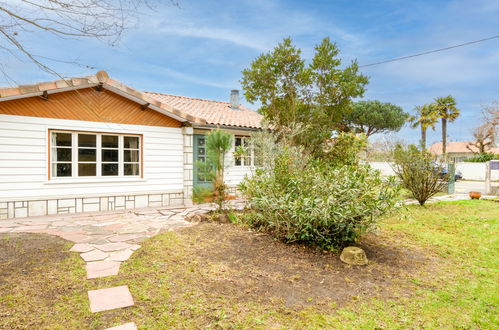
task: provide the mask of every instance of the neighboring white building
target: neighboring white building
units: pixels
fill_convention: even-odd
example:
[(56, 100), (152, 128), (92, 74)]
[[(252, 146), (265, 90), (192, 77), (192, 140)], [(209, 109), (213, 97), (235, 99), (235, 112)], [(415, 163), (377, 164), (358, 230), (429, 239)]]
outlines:
[[(477, 155), (479, 153), (479, 149), (470, 142), (468, 140), (463, 142), (447, 142), (446, 147), (446, 151), (448, 159), (453, 162), (461, 162), (467, 159)], [(443, 152), (443, 146), (442, 142), (438, 142), (431, 145), (428, 149), (428, 151), (437, 156), (442, 156)], [(499, 154), (499, 148), (492, 147), (487, 150), (488, 153), (492, 153)]]
[[(205, 184), (193, 174), (193, 161), (204, 159), (204, 136), (213, 128), (220, 127), (235, 135), (235, 144), (243, 143), (251, 131), (260, 129), (261, 116), (239, 104), (237, 91), (232, 91), (231, 102), (220, 102), (154, 93), (141, 92), (112, 79), (102, 70), (94, 76), (0, 89), (0, 219), (19, 217), (161, 206), (186, 205), (191, 203), (193, 186)], [(227, 172), (228, 185), (236, 186), (252, 168), (253, 162), (251, 155), (243, 162), (230, 157)]]

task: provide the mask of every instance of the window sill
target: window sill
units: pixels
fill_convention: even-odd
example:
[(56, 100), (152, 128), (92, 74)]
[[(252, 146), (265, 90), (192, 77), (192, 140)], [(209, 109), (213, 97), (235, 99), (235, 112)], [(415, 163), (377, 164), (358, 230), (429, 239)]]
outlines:
[(137, 177), (128, 178), (122, 177), (115, 178), (94, 178), (88, 179), (82, 178), (60, 179), (52, 179), (43, 183), (47, 185), (56, 184), (75, 184), (98, 183), (106, 183), (129, 182), (146, 182), (147, 180), (143, 178)]

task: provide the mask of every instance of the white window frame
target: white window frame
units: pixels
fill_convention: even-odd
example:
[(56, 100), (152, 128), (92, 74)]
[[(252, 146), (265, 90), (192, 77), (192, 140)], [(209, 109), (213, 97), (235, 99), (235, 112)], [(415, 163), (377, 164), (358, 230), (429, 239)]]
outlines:
[[(234, 138), (234, 151), (237, 147), (236, 142), (237, 139), (241, 139), (241, 144), (243, 147), (246, 140), (247, 142), (247, 150), (249, 151), (249, 155), (245, 157), (241, 158), (241, 164), (237, 164), (236, 161), (237, 156), (234, 156), (234, 166), (239, 167), (250, 167), (254, 166), (254, 148), (252, 144), (248, 141), (251, 138), (248, 136), (237, 136), (237, 134)], [(249, 158), (249, 164), (245, 164), (245, 160)]]
[[(140, 134), (134, 134), (109, 132), (77, 131), (72, 131), (57, 129), (49, 129), (49, 156), (48, 161), (49, 181), (76, 181), (94, 180), (96, 179), (104, 181), (120, 179), (133, 179), (142, 178), (143, 168), (143, 136)], [(91, 135), (96, 135), (96, 176), (78, 176), (78, 163), (95, 163), (88, 161), (79, 162), (78, 157), (78, 134)], [(102, 165), (108, 163), (117, 163), (115, 162), (102, 162), (102, 150), (111, 149), (118, 150), (118, 175), (102, 175)], [(58, 147), (52, 144), (54, 134), (61, 133), (71, 134), (71, 147)], [(53, 161), (53, 154), (57, 148), (71, 148), (71, 161)], [(56, 170), (53, 165), (57, 163), (71, 163), (72, 170), (70, 176), (56, 176)], [(102, 148), (102, 136), (118, 136), (118, 148)], [(134, 162), (124, 162), (124, 154), (126, 150), (138, 150), (138, 161)], [(124, 164), (138, 164), (138, 175), (124, 175)], [(134, 137), (138, 138), (138, 148), (124, 148), (124, 137)], [(90, 147), (83, 147), (81, 149), (94, 149)]]

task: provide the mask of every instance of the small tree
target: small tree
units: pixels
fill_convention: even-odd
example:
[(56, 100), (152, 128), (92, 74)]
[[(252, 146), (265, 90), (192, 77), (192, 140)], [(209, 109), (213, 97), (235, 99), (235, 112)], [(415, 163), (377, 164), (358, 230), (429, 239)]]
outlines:
[[(473, 133), (474, 141), (470, 143), (467, 147), (471, 152), (482, 154), (486, 153), (495, 146), (495, 143), (497, 135), (497, 129), (499, 125), (499, 107), (494, 103), (491, 105), (483, 107), (482, 114), (482, 124), (474, 129)], [(470, 147), (472, 147), (473, 146), (478, 150), (474, 150)]]
[(205, 177), (212, 179), (213, 185), (213, 191), (214, 201), (218, 206), (218, 211), (222, 211), (224, 202), (226, 198), (226, 186), (224, 181), (225, 161), (225, 157), (232, 145), (232, 135), (220, 129), (213, 129), (206, 139), (207, 161), (203, 164), (198, 164), (198, 171), (203, 173)]
[(377, 133), (383, 133), (391, 131), (399, 131), (406, 121), (409, 115), (399, 106), (388, 102), (384, 103), (377, 100), (370, 100), (368, 101), (360, 101), (353, 104), (352, 111), (345, 116), (346, 125), (355, 131), (364, 133), (368, 137)]
[(356, 134), (348, 132), (341, 132), (335, 137), (331, 139), (324, 149), (324, 153), (322, 159), (326, 160), (331, 164), (335, 166), (340, 167), (345, 165), (350, 166), (355, 166), (359, 164), (362, 151), (366, 150), (367, 146), (367, 138), (365, 134)]
[(409, 190), (414, 198), (418, 201), (421, 206), (430, 198), (445, 188), (447, 179), (441, 175), (443, 167), (435, 162), (434, 156), (424, 149), (420, 151), (415, 145), (411, 145), (406, 148), (398, 144), (394, 151), (394, 158), (393, 169), (405, 188)]
[[(484, 120), (484, 122), (490, 123), (496, 130), (499, 126), (499, 102), (494, 100), (491, 104), (482, 106), (482, 116)], [(496, 134), (497, 136), (497, 131)]]
[[(477, 127), (473, 130), (473, 134), (474, 140), (468, 146), (467, 144), (467, 149), (474, 153), (482, 154), (487, 152), (489, 150), (494, 147), (495, 143), (495, 128), (487, 124), (484, 124)], [(476, 147), (475, 151), (472, 147)]]
[(343, 67), (339, 54), (339, 48), (328, 38), (324, 38), (322, 42), (315, 47), (315, 53), (308, 65), (302, 55), (300, 49), (293, 45), (291, 38), (286, 38), (271, 51), (256, 58), (247, 69), (243, 70), (241, 82), (246, 99), (251, 103), (257, 102), (261, 104), (259, 111), (269, 123), (275, 131), (285, 131), (300, 127), (300, 132), (293, 137), (293, 145), (303, 145), (310, 153), (321, 156), (323, 145), (339, 127), (345, 113), (349, 111), (353, 99), (362, 96), (369, 79), (360, 73), (356, 61)]

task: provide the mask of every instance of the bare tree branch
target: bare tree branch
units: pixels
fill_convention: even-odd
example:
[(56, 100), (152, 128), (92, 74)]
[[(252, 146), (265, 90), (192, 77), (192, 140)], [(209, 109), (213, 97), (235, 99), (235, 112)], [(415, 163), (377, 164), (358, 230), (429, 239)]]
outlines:
[[(499, 103), (496, 101), (489, 105), (482, 106), (482, 124), (474, 129), (473, 134), (475, 140), (466, 147), (475, 154), (478, 150), (478, 153), (485, 153), (491, 149), (496, 146), (496, 140), (498, 135), (499, 121)], [(473, 150), (471, 146), (475, 147), (477, 150)]]
[[(77, 38), (92, 38), (100, 40), (114, 47), (118, 44), (124, 31), (138, 23), (142, 7), (148, 10), (152, 9), (151, 2), (156, 0), (33, 0), (5, 1), (0, 0), (0, 50), (6, 51), (20, 55), (35, 64), (41, 69), (53, 75), (60, 76), (50, 65), (46, 64), (44, 60), (52, 60), (69, 64), (69, 61), (57, 60), (47, 57), (35, 55), (32, 50), (32, 46), (24, 44), (20, 35), (49, 33), (62, 37)], [(171, 5), (178, 6), (178, 2), (174, 0), (168, 0)], [(6, 65), (1, 65), (1, 71), (7, 70)], [(79, 64), (84, 67), (91, 66)]]

